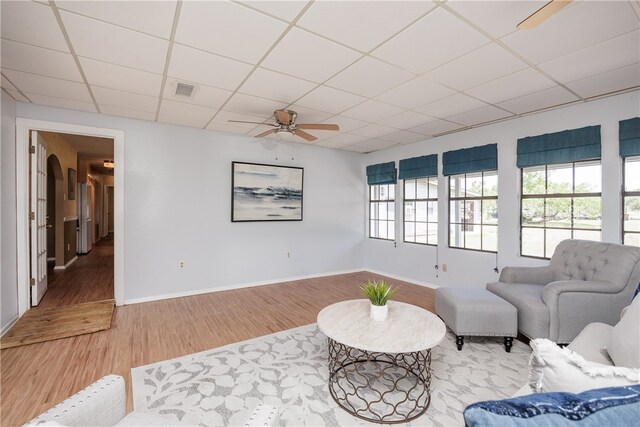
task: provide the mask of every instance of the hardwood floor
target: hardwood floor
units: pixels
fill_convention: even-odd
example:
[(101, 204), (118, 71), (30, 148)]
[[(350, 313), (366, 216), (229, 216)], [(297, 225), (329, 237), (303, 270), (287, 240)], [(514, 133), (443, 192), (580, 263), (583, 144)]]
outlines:
[(80, 255), (76, 261), (65, 270), (58, 270), (48, 269), (48, 289), (40, 303), (35, 309), (53, 307), (105, 300), (114, 298), (114, 255), (113, 238), (107, 237), (99, 241), (87, 255)]
[[(353, 273), (201, 295), (120, 307), (116, 308), (111, 329), (91, 334), (1, 351), (0, 394), (0, 424), (5, 426), (22, 424), (103, 376), (112, 373), (121, 375), (126, 379), (128, 410), (132, 409), (130, 369), (136, 367), (315, 322), (317, 314), (323, 307), (338, 301), (360, 298), (359, 284), (371, 278), (385, 278), (366, 272)], [(434, 293), (432, 289), (385, 277), (389, 282), (400, 287), (396, 300), (412, 303), (434, 312)]]

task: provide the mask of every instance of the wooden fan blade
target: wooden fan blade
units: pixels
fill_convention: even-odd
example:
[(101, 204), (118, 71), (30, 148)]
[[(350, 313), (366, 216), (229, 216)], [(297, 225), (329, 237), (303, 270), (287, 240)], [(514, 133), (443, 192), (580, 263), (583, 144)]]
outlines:
[(323, 130), (338, 131), (340, 127), (336, 124), (298, 124), (297, 123), (296, 128), (301, 129), (308, 129)]
[(287, 111), (283, 110), (276, 110), (275, 113), (277, 118), (280, 123), (287, 125), (291, 124), (291, 117), (289, 113)]
[(295, 135), (299, 136), (307, 140), (308, 141), (315, 141), (317, 138), (315, 136), (311, 135), (310, 134), (299, 129), (297, 129), (293, 131)]
[(228, 120), (228, 122), (241, 123), (257, 124), (261, 125), (265, 125), (270, 126), (277, 127), (277, 125), (269, 123), (255, 122), (251, 121), (233, 120)]
[(276, 132), (276, 129), (270, 129), (255, 136), (258, 137), (264, 137), (268, 135)]
[(558, 12), (565, 7), (568, 6), (571, 0), (552, 0), (546, 4), (532, 14), (517, 25), (517, 29), (521, 30), (524, 29), (530, 29), (534, 28)]

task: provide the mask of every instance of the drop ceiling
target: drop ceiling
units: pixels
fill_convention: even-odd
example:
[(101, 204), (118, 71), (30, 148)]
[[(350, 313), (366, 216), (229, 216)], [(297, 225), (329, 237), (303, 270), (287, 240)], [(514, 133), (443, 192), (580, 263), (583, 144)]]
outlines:
[[(298, 123), (339, 123), (341, 132), (313, 131), (316, 145), (359, 152), (371, 152), (534, 112), (634, 89), (640, 87), (640, 6), (637, 1), (575, 1), (535, 29), (516, 31), (516, 24), (546, 3), (539, 1), (249, 1), (116, 1), (1, 1), (1, 54), (2, 88), (18, 101), (194, 127), (235, 134), (256, 135), (269, 128), (259, 125), (231, 123), (227, 120), (270, 122), (274, 109), (287, 108), (298, 111)], [(191, 99), (174, 95), (178, 82), (196, 86)]]

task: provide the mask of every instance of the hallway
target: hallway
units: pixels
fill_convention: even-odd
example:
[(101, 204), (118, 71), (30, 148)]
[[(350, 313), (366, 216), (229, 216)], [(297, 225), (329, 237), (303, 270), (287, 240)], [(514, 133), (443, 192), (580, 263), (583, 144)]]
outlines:
[(78, 259), (64, 271), (48, 269), (48, 289), (40, 303), (35, 309), (63, 306), (105, 300), (114, 298), (114, 256), (113, 235), (111, 234), (94, 245), (93, 249), (89, 254), (78, 256)]

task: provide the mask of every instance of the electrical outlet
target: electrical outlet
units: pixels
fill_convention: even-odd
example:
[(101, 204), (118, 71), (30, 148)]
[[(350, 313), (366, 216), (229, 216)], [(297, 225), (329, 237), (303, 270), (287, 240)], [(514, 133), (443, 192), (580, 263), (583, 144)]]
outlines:
[(291, 258), (291, 252), (287, 252), (287, 257), (290, 258)]
[(184, 261), (180, 261), (179, 264), (179, 268), (184, 268), (185, 264), (185, 263)]
[(444, 272), (448, 272), (448, 265), (446, 264), (442, 264), (442, 271)]

